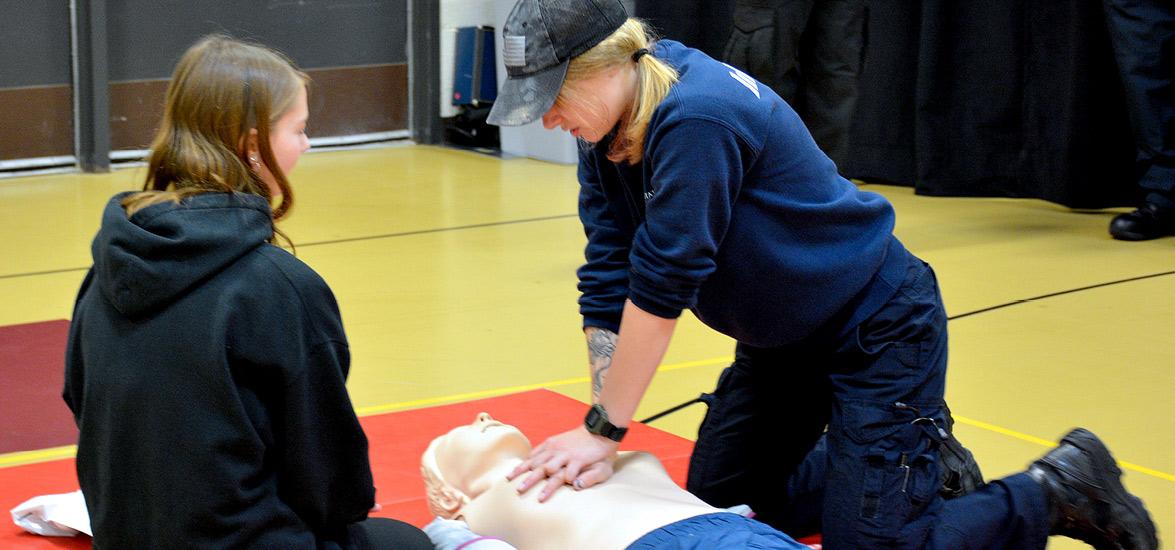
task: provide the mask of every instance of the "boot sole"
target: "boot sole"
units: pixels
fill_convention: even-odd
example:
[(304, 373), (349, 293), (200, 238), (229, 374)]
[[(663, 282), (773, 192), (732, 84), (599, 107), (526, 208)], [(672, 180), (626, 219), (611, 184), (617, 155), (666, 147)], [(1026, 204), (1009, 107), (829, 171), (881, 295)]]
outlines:
[(1147, 234), (1124, 231), (1116, 232), (1111, 231), (1111, 236), (1117, 240), (1135, 242), (1152, 240), (1164, 237), (1169, 235), (1168, 233), (1156, 234)]
[[(1122, 473), (1108, 448), (1104, 444), (1095, 434), (1083, 428), (1077, 428), (1062, 438), (1061, 443), (1068, 443), (1080, 449), (1089, 455), (1096, 466), (1095, 472), (1109, 472), (1113, 475), (1103, 475), (1096, 479), (1088, 479), (1065, 472), (1067, 476), (1096, 489), (1103, 489), (1111, 504), (1111, 511), (1124, 526), (1135, 526), (1144, 529), (1147, 540), (1138, 542), (1150, 545), (1137, 547), (1138, 550), (1152, 550), (1158, 548), (1157, 531), (1142, 501), (1128, 492), (1122, 483), (1120, 478)], [(1046, 459), (1044, 460), (1060, 472), (1058, 465)], [(1119, 545), (1103, 547), (1111, 549), (1123, 548)]]

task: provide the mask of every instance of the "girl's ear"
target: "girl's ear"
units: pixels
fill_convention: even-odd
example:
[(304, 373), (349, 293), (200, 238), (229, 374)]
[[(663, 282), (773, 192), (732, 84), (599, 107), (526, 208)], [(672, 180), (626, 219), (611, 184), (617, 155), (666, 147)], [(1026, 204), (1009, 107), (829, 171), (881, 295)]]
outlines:
[(250, 156), (255, 157), (259, 155), (258, 136), (258, 131), (254, 128), (252, 128), (244, 139), (245, 141), (245, 152)]

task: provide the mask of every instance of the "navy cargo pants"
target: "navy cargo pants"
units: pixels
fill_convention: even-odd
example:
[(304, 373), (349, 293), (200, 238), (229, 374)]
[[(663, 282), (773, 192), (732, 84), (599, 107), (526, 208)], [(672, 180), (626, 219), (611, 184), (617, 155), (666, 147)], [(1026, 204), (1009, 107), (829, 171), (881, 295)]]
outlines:
[(821, 531), (826, 549), (905, 548), (1044, 548), (1048, 533), (1048, 512), (1045, 492), (1023, 473), (996, 481), (965, 496), (945, 502), (938, 494), (938, 448), (947, 427), (944, 397), (947, 350), (946, 316), (932, 269), (911, 255), (907, 275), (892, 299), (876, 314), (854, 327), (832, 330), (836, 336), (817, 335), (797, 344), (767, 350), (739, 344), (734, 363), (723, 372), (714, 393), (703, 396), (710, 408), (701, 426), (689, 470), (687, 489), (712, 505), (722, 507), (749, 503), (759, 519), (795, 537)]

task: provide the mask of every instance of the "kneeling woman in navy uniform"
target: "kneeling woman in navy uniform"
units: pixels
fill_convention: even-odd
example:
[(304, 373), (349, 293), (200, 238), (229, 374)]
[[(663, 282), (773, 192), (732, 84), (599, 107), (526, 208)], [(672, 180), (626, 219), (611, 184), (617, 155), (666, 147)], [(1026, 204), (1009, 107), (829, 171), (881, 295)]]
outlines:
[[(759, 518), (795, 536), (820, 529), (829, 548), (924, 547), (1043, 547), (1050, 528), (1094, 540), (1139, 540), (1137, 547), (1153, 545), (1153, 529), (1140, 503), (1125, 492), (1102, 444), (1086, 432), (1071, 433), (1060, 448), (1067, 460), (1043, 460), (1030, 469), (948, 502), (939, 497), (938, 450), (949, 435), (944, 390), (947, 349), (946, 318), (934, 272), (893, 237), (894, 213), (888, 201), (845, 180), (815, 143), (794, 111), (774, 92), (738, 70), (672, 40), (651, 42), (644, 24), (627, 16), (618, 0), (520, 0), (504, 25), (504, 61), (510, 75), (489, 117), (491, 123), (516, 126), (538, 119), (586, 141), (579, 161), (580, 215), (588, 240), (585, 265), (579, 270), (580, 308), (589, 345), (595, 403), (582, 426), (547, 440), (511, 476), (527, 475), (523, 490), (540, 483), (545, 497), (564, 483), (582, 489), (607, 479), (617, 446), (664, 354), (681, 311), (689, 309), (707, 325), (737, 340), (736, 361), (721, 375), (691, 460), (688, 489), (716, 507), (749, 503)], [(1099, 480), (1117, 503), (1114, 513), (1050, 521), (1060, 506), (1089, 500), (1070, 484), (1074, 473)], [(827, 445), (815, 445), (827, 429)]]

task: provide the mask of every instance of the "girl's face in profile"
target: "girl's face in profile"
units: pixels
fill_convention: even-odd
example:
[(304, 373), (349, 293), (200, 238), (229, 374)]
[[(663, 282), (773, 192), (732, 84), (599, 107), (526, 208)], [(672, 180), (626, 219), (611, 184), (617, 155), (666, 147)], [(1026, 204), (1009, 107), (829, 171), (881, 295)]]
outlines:
[[(305, 132), (308, 118), (308, 110), (307, 95), (305, 87), (301, 87), (296, 98), (290, 107), (270, 128), (270, 146), (278, 166), (283, 174), (288, 174), (292, 171), (301, 155), (310, 147), (308, 138)], [(281, 194), (270, 169), (262, 162), (260, 165), (259, 174), (269, 187), (272, 195), (275, 197)]]
[(559, 128), (578, 138), (594, 143), (599, 141), (613, 129), (634, 98), (636, 77), (635, 70), (627, 65), (604, 70), (590, 77), (574, 82), (565, 83), (559, 99), (542, 118), (544, 126), (548, 129)]

